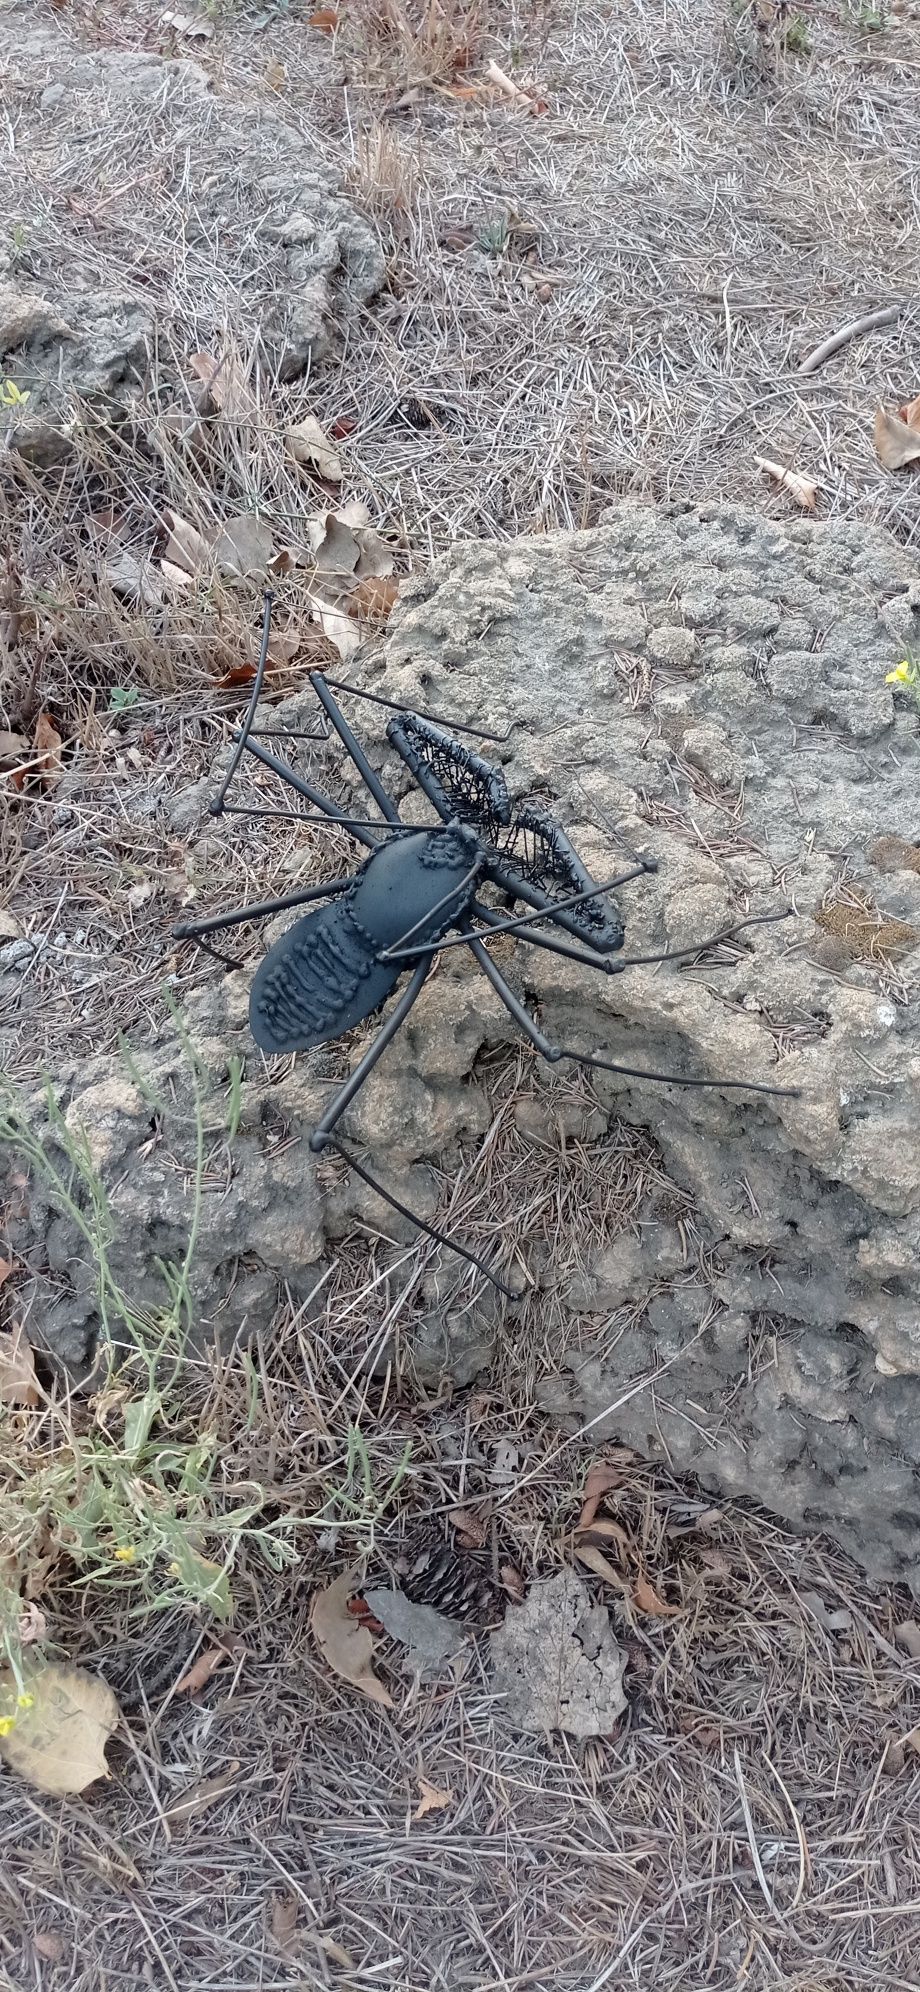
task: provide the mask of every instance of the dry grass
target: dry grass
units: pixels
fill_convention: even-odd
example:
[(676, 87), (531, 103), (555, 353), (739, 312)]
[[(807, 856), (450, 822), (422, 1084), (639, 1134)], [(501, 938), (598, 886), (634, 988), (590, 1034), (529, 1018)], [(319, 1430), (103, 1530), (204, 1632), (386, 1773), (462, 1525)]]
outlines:
[[(366, 1524), (304, 1531), (305, 1563), (281, 1583), (250, 1557), (237, 1586), (243, 1648), (191, 1705), (172, 1691), (202, 1638), (175, 1614), (134, 1629), (116, 1609), (54, 1619), (56, 1634), (116, 1688), (130, 1729), (112, 1748), (115, 1784), (63, 1809), (5, 1784), (0, 1809), (5, 1846), (0, 1934), (12, 1983), (37, 1970), (27, 1931), (59, 1940), (59, 1968), (41, 1965), (41, 1983), (78, 1992), (144, 1982), (148, 1962), (174, 1987), (476, 1988), (476, 1992), (582, 1992), (603, 1986), (788, 1986), (804, 1992), (915, 1988), (918, 1756), (904, 1739), (916, 1724), (920, 1671), (897, 1638), (910, 1601), (872, 1591), (827, 1544), (798, 1542), (761, 1515), (723, 1509), (616, 1452), (621, 1478), (605, 1505), (627, 1534), (629, 1566), (643, 1569), (674, 1617), (639, 1614), (623, 1594), (598, 1586), (629, 1656), (630, 1711), (614, 1736), (583, 1745), (514, 1737), (490, 1693), (481, 1648), (473, 1641), (434, 1687), (400, 1674), (399, 1649), (384, 1643), (377, 1656), (398, 1704), (388, 1716), (336, 1684), (318, 1659), (307, 1629), (308, 1592), (370, 1543)], [(262, 1387), (253, 1420), (251, 1378), (237, 1362), (209, 1386), (227, 1480), (272, 1475), (287, 1512), (316, 1515), (344, 1483), (346, 1422), (362, 1425), (381, 1487), (411, 1441), (409, 1498), (375, 1520), (370, 1570), (392, 1568), (409, 1514), (448, 1534), (445, 1512), (458, 1498), (489, 1513), (496, 1553), (531, 1577), (550, 1573), (566, 1555), (590, 1448), (496, 1398), (427, 1407), (343, 1360), (336, 1314), (308, 1325), (300, 1314), (257, 1355)], [(414, 1823), (421, 1777), (453, 1795), (446, 1810)], [(519, 1462), (511, 1486), (500, 1477), (510, 1442)], [(293, 1923), (285, 1950), (272, 1935)]]
[[(785, 517), (789, 500), (759, 479), (755, 451), (821, 476), (820, 511), (880, 520), (912, 544), (920, 521), (917, 480), (884, 474), (872, 453), (872, 406), (914, 394), (917, 143), (907, 112), (920, 60), (916, 9), (900, 9), (876, 35), (847, 4), (806, 9), (811, 54), (762, 35), (721, 0), (489, 6), (480, 15), (422, 0), (349, 11), (331, 38), (281, 8), (257, 29), (247, 8), (220, 8), (207, 45), (181, 46), (152, 9), (74, 3), (64, 11), (12, 9), (4, 48), (7, 210), (25, 230), (23, 281), (62, 266), (96, 287), (138, 283), (164, 330), (147, 406), (130, 437), (85, 413), (76, 467), (49, 477), (4, 464), (3, 533), (21, 579), (23, 630), (3, 685), (3, 727), (50, 709), (65, 736), (64, 782), (29, 792), (0, 818), (4, 893), (35, 948), (2, 1031), (5, 1066), (59, 1063), (153, 1029), (164, 972), (180, 995), (204, 971), (162, 939), (179, 909), (263, 896), (344, 857), (346, 846), (278, 823), (204, 833), (186, 792), (204, 788), (242, 697), (214, 681), (250, 654), (260, 586), (224, 582), (159, 605), (132, 603), (111, 586), (112, 551), (145, 560), (159, 547), (164, 505), (203, 529), (253, 508), (285, 544), (322, 495), (294, 476), (282, 434), (307, 411), (356, 424), (343, 444), (348, 492), (366, 495), (405, 568), (464, 536), (494, 537), (592, 523), (614, 495), (744, 499)], [(609, 1505), (674, 1618), (638, 1615), (620, 1591), (606, 1597), (629, 1654), (630, 1713), (619, 1735), (580, 1748), (511, 1736), (476, 1644), (436, 1687), (405, 1680), (387, 1648), (397, 1712), (369, 1711), (322, 1668), (305, 1623), (311, 1584), (364, 1557), (383, 1570), (418, 1526), (444, 1531), (454, 1501), (487, 1505), (493, 1553), (532, 1579), (566, 1556), (591, 1436), (564, 1437), (534, 1411), (535, 1388), (562, 1359), (562, 1307), (525, 1305), (486, 1394), (430, 1399), (407, 1354), (435, 1264), (428, 1244), (409, 1245), (395, 1273), (387, 1247), (360, 1238), (345, 1246), (314, 1308), (286, 1307), (261, 1349), (256, 1416), (244, 1359), (189, 1375), (185, 1401), (220, 1434), (226, 1484), (254, 1475), (304, 1527), (302, 1567), (284, 1584), (244, 1555), (238, 1614), (247, 1652), (192, 1704), (171, 1694), (201, 1630), (173, 1613), (140, 1626), (115, 1607), (81, 1615), (64, 1587), (48, 1602), (54, 1638), (113, 1682), (127, 1716), (113, 1783), (64, 1808), (1, 1785), (0, 1967), (12, 1982), (92, 1992), (153, 1982), (179, 1992), (335, 1986), (392, 1992), (599, 1992), (606, 1986), (917, 1992), (917, 1703), (920, 1669), (895, 1636), (911, 1599), (868, 1586), (842, 1555), (737, 1507), (722, 1509), (628, 1457)], [(78, 138), (65, 103), (41, 140), (25, 32), (39, 18), (60, 40), (195, 55), (222, 91), (315, 129), (380, 227), (390, 261), (386, 291), (344, 348), (309, 381), (289, 385), (258, 371), (255, 309), (240, 274), (252, 248), (251, 215), (219, 242), (177, 231), (165, 132), (154, 110)], [(554, 1256), (559, 1292), (661, 1182), (656, 1154), (630, 1129), (597, 1170), (590, 1093), (578, 1076), (554, 1084), (545, 1145), (519, 1119), (547, 1099), (528, 1059), (500, 1059), (492, 1072), (493, 1134), (442, 1192), (441, 1217), (481, 1251), (501, 1244), (509, 1209)], [(243, 421), (197, 418), (170, 386), (215, 323), (248, 365), (257, 412)], [(360, 1427), (382, 1490), (411, 1439), (411, 1472), (393, 1509), (348, 1505), (347, 1425)], [(814, 376), (796, 370), (822, 336), (860, 311), (902, 300), (900, 321), (850, 344)], [(467, 91), (490, 55), (549, 108)], [(317, 651), (302, 577), (293, 577), (282, 610), (302, 638), (289, 685)], [(450, 1808), (413, 1825), (419, 1774), (455, 1793)], [(691, 1210), (677, 1200), (691, 1270), (700, 1250)], [(200, 158), (207, 128), (189, 112), (189, 156)], [(288, 1897), (297, 1909), (288, 1949), (278, 1943)], [(552, 1114), (568, 1131), (562, 1170)], [(188, 1820), (169, 1812), (191, 1790)]]

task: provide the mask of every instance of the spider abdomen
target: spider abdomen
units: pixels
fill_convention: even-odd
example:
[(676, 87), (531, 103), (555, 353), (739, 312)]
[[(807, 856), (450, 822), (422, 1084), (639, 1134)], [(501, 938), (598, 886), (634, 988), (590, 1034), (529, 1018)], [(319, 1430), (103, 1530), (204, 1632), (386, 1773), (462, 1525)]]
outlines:
[(333, 1040), (380, 1009), (407, 965), (404, 961), (380, 959), (385, 950), (404, 941), (413, 947), (436, 941), (469, 904), (479, 863), (479, 843), (473, 831), (451, 826), (394, 837), (371, 855), (346, 896), (296, 922), (269, 951), (254, 978), (250, 998), (250, 1025), (255, 1042), (266, 1052), (289, 1052), (311, 1048)]

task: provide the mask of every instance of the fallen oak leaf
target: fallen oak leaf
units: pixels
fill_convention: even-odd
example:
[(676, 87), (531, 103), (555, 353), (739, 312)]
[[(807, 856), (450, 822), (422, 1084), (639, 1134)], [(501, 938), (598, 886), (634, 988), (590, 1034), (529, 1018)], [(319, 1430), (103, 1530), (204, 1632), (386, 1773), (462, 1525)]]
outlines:
[(32, 751), (37, 760), (37, 768), (40, 778), (46, 787), (53, 787), (60, 780), (63, 743), (62, 738), (47, 712), (43, 711), (38, 714), (34, 732)]
[(164, 508), (161, 518), (168, 537), (160, 558), (183, 571), (190, 577), (197, 577), (209, 562), (211, 551), (209, 542), (200, 531), (169, 508)]
[(113, 1692), (102, 1679), (82, 1668), (52, 1662), (27, 1678), (29, 1706), (17, 1709), (15, 1680), (10, 1670), (4, 1670), (0, 1682), (12, 1706), (12, 1727), (0, 1737), (0, 1759), (39, 1790), (57, 1797), (79, 1793), (95, 1780), (111, 1776), (105, 1756), (105, 1744), (120, 1722), (120, 1710)]
[(755, 464), (776, 482), (789, 491), (794, 500), (805, 510), (815, 511), (820, 483), (800, 473), (784, 467), (770, 459), (755, 455), (754, 460)]
[(880, 405), (876, 409), (874, 420), (874, 441), (877, 455), (884, 468), (892, 471), (911, 466), (920, 460), (920, 429), (913, 427)]
[(667, 1603), (662, 1599), (649, 1580), (641, 1575), (635, 1579), (632, 1589), (632, 1601), (638, 1610), (650, 1616), (665, 1617), (680, 1615), (681, 1608)]
[(387, 622), (399, 595), (400, 583), (399, 578), (374, 575), (359, 579), (349, 598), (349, 607), (360, 619), (376, 625), (381, 625)]
[(372, 1670), (374, 1643), (367, 1629), (349, 1615), (348, 1603), (352, 1588), (352, 1576), (347, 1572), (331, 1585), (314, 1593), (310, 1607), (310, 1625), (319, 1650), (335, 1674), (380, 1706), (392, 1708), (394, 1704), (388, 1689)]
[(319, 31), (331, 34), (335, 32), (339, 24), (339, 16), (337, 10), (331, 7), (317, 9), (308, 19), (307, 25)]
[(414, 1822), (422, 1821), (430, 1812), (443, 1810), (453, 1802), (454, 1798), (453, 1788), (442, 1789), (434, 1785), (421, 1775), (417, 1779), (421, 1799), (412, 1817)]
[(590, 1468), (585, 1483), (578, 1525), (579, 1529), (587, 1529), (593, 1521), (601, 1500), (606, 1493), (623, 1484), (624, 1475), (620, 1469), (604, 1459), (600, 1459)]
[(198, 352), (190, 356), (188, 366), (205, 388), (209, 399), (228, 420), (245, 421), (254, 419), (259, 413), (258, 400), (248, 381), (239, 356), (231, 350), (218, 357), (207, 351)]
[(310, 414), (288, 431), (286, 437), (286, 444), (289, 454), (298, 466), (314, 470), (318, 476), (330, 482), (341, 483), (344, 476), (344, 468), (340, 457), (316, 417)]
[(203, 1649), (187, 1671), (176, 1684), (173, 1693), (193, 1695), (199, 1692), (208, 1682), (219, 1667), (234, 1656), (243, 1643), (229, 1637), (225, 1643), (212, 1645)]
[(625, 1563), (631, 1557), (635, 1557), (635, 1548), (628, 1533), (622, 1525), (607, 1517), (595, 1517), (585, 1528), (580, 1523), (576, 1526), (575, 1535), (577, 1540), (588, 1540), (607, 1541), (615, 1544)]
[[(10, 1332), (0, 1334), (0, 1404), (9, 1406), (34, 1407), (41, 1401), (41, 1394), (35, 1370), (33, 1352), (20, 1323)], [(12, 1269), (12, 1261), (2, 1260), (0, 1264), (0, 1280), (5, 1280)]]
[(629, 1593), (629, 1585), (595, 1543), (576, 1541), (573, 1546), (575, 1555), (579, 1561), (616, 1589), (625, 1594)]
[(317, 595), (310, 596), (312, 619), (318, 624), (327, 638), (335, 647), (344, 663), (350, 661), (360, 646), (361, 636), (357, 626), (344, 609)]
[(230, 518), (217, 534), (214, 547), (214, 555), (219, 565), (235, 577), (265, 576), (275, 552), (271, 531), (251, 513), (243, 513)]
[(897, 412), (900, 420), (910, 428), (920, 430), (920, 394), (908, 403), (900, 407)]

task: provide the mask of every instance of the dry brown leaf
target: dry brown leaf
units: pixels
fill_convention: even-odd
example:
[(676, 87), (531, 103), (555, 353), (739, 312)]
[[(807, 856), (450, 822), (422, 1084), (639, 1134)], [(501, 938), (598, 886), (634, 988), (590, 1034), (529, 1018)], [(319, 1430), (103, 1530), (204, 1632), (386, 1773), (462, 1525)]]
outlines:
[(298, 466), (314, 470), (322, 479), (340, 484), (344, 476), (344, 469), (340, 456), (316, 417), (310, 414), (287, 432), (286, 442), (289, 453)]
[(307, 25), (323, 32), (334, 33), (339, 23), (339, 17), (336, 9), (329, 7), (317, 9), (308, 19)]
[(900, 420), (910, 428), (920, 430), (920, 394), (908, 403), (900, 407), (897, 412)]
[(38, 716), (33, 737), (32, 752), (36, 759), (39, 776), (46, 787), (53, 787), (60, 779), (63, 741), (48, 712), (41, 711)]
[(276, 58), (271, 58), (267, 64), (263, 73), (263, 79), (268, 87), (279, 93), (285, 87), (287, 80), (287, 72), (282, 62)]
[(370, 576), (359, 581), (349, 597), (349, 605), (355, 615), (368, 622), (379, 625), (388, 620), (399, 594), (400, 582), (396, 577)]
[[(12, 1729), (0, 1739), (0, 1759), (39, 1790), (58, 1797), (81, 1792), (95, 1780), (111, 1776), (105, 1757), (105, 1744), (118, 1725), (121, 1715), (115, 1696), (104, 1680), (84, 1669), (53, 1662), (28, 1678), (31, 1706), (17, 1712)], [(12, 1674), (4, 1669), (1, 1685), (12, 1695), (16, 1692)]]
[(224, 1773), (199, 1782), (185, 1790), (169, 1807), (164, 1809), (164, 1817), (172, 1824), (181, 1823), (200, 1814), (234, 1788), (240, 1768), (240, 1760), (233, 1760)]
[(880, 461), (885, 468), (892, 471), (902, 469), (920, 461), (920, 431), (880, 405), (876, 409), (874, 421), (874, 439), (876, 451)]
[(614, 1543), (625, 1561), (636, 1554), (634, 1545), (626, 1529), (620, 1524), (608, 1517), (595, 1517), (585, 1529), (580, 1523), (576, 1526), (575, 1535), (577, 1540)]
[(216, 536), (214, 550), (215, 558), (224, 569), (236, 576), (265, 576), (274, 554), (274, 544), (270, 530), (250, 512), (231, 517)]
[(208, 540), (191, 524), (169, 509), (163, 509), (162, 521), (167, 533), (167, 540), (162, 552), (161, 559), (191, 577), (197, 577), (208, 564), (211, 552)]
[(190, 356), (189, 367), (206, 388), (209, 400), (230, 421), (250, 421), (257, 417), (259, 410), (258, 400), (249, 382), (240, 355), (231, 350), (218, 357), (204, 350)]
[[(33, 1407), (40, 1402), (41, 1395), (35, 1371), (33, 1352), (22, 1327), (18, 1325), (9, 1333), (0, 1333), (0, 1405)], [(11, 1262), (3, 1259), (0, 1263), (0, 1277), (5, 1278), (11, 1269)]]
[(417, 1781), (421, 1796), (419, 1804), (413, 1815), (413, 1821), (419, 1821), (426, 1817), (430, 1812), (443, 1810), (453, 1802), (454, 1794), (453, 1789), (442, 1789), (434, 1785), (420, 1775)]
[(177, 1695), (186, 1694), (193, 1695), (199, 1692), (207, 1683), (219, 1667), (232, 1657), (233, 1645), (228, 1640), (227, 1644), (216, 1644), (202, 1650), (186, 1673), (178, 1681), (173, 1691)]
[(288, 1955), (295, 1946), (294, 1941), (301, 1904), (299, 1899), (294, 1893), (272, 1894), (270, 1909), (270, 1928), (272, 1937), (279, 1950)]
[(183, 592), (193, 587), (195, 577), (183, 568), (166, 559), (161, 559), (160, 564), (160, 571), (164, 582), (176, 592)]
[(632, 1591), (633, 1602), (638, 1610), (650, 1616), (667, 1617), (680, 1615), (680, 1608), (666, 1603), (660, 1596), (647, 1578), (641, 1575), (635, 1579)]
[(507, 1562), (499, 1565), (499, 1578), (504, 1588), (510, 1597), (517, 1602), (522, 1602), (526, 1595), (526, 1585), (521, 1571), (513, 1563)]
[(589, 1527), (595, 1516), (603, 1496), (608, 1492), (623, 1484), (624, 1477), (622, 1471), (605, 1459), (598, 1459), (590, 1469), (586, 1479), (578, 1526), (581, 1530)]
[(370, 1700), (389, 1708), (395, 1706), (388, 1690), (374, 1673), (371, 1665), (375, 1644), (366, 1628), (348, 1614), (348, 1603), (352, 1588), (352, 1577), (346, 1573), (330, 1586), (314, 1593), (310, 1608), (310, 1622), (314, 1637), (324, 1658), (335, 1673), (355, 1687)]
[(32, 1934), (31, 1941), (35, 1953), (44, 1960), (54, 1964), (62, 1962), (65, 1954), (64, 1940), (58, 1933), (50, 1931), (37, 1931)]
[(14, 1267), (14, 1260), (11, 1258), (0, 1257), (0, 1286), (9, 1277)]
[(801, 508), (810, 511), (816, 510), (819, 482), (791, 469), (786, 468), (770, 459), (755, 455), (754, 460), (755, 464), (775, 481), (788, 491), (790, 495)]
[(628, 1592), (629, 1587), (623, 1576), (619, 1573), (597, 1545), (589, 1542), (575, 1541), (574, 1552), (579, 1561), (615, 1588), (624, 1593)]
[(471, 1547), (482, 1548), (488, 1539), (489, 1531), (489, 1523), (477, 1511), (459, 1506), (450, 1509), (448, 1516), (456, 1532), (458, 1544), (462, 1547)]
[(344, 608), (317, 595), (311, 595), (311, 600), (313, 620), (318, 623), (324, 634), (335, 646), (343, 662), (349, 662), (361, 644), (360, 630)]
[(18, 762), (28, 755), (28, 743), (26, 737), (16, 732), (0, 729), (0, 760)]

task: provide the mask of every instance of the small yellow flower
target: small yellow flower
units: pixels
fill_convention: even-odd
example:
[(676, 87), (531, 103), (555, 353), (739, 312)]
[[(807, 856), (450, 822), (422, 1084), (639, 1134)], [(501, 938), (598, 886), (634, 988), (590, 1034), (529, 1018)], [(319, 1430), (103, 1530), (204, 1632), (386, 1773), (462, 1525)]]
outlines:
[(181, 1567), (179, 1563), (174, 1561), (168, 1567), (167, 1574), (174, 1578), (181, 1576)]
[(15, 1716), (8, 1716), (4, 1717), (0, 1717), (0, 1737), (4, 1737), (10, 1733), (14, 1726), (15, 1720)]
[(17, 1707), (21, 1709), (27, 1709), (33, 1705), (34, 1701), (34, 1696), (26, 1692), (22, 1692), (17, 1697)]
[(133, 1563), (136, 1557), (136, 1551), (133, 1545), (121, 1545), (114, 1550), (114, 1557), (121, 1562), (127, 1564)]
[(902, 660), (893, 671), (887, 674), (885, 680), (886, 684), (898, 684), (910, 686), (915, 682), (917, 675), (917, 667), (907, 660)]

